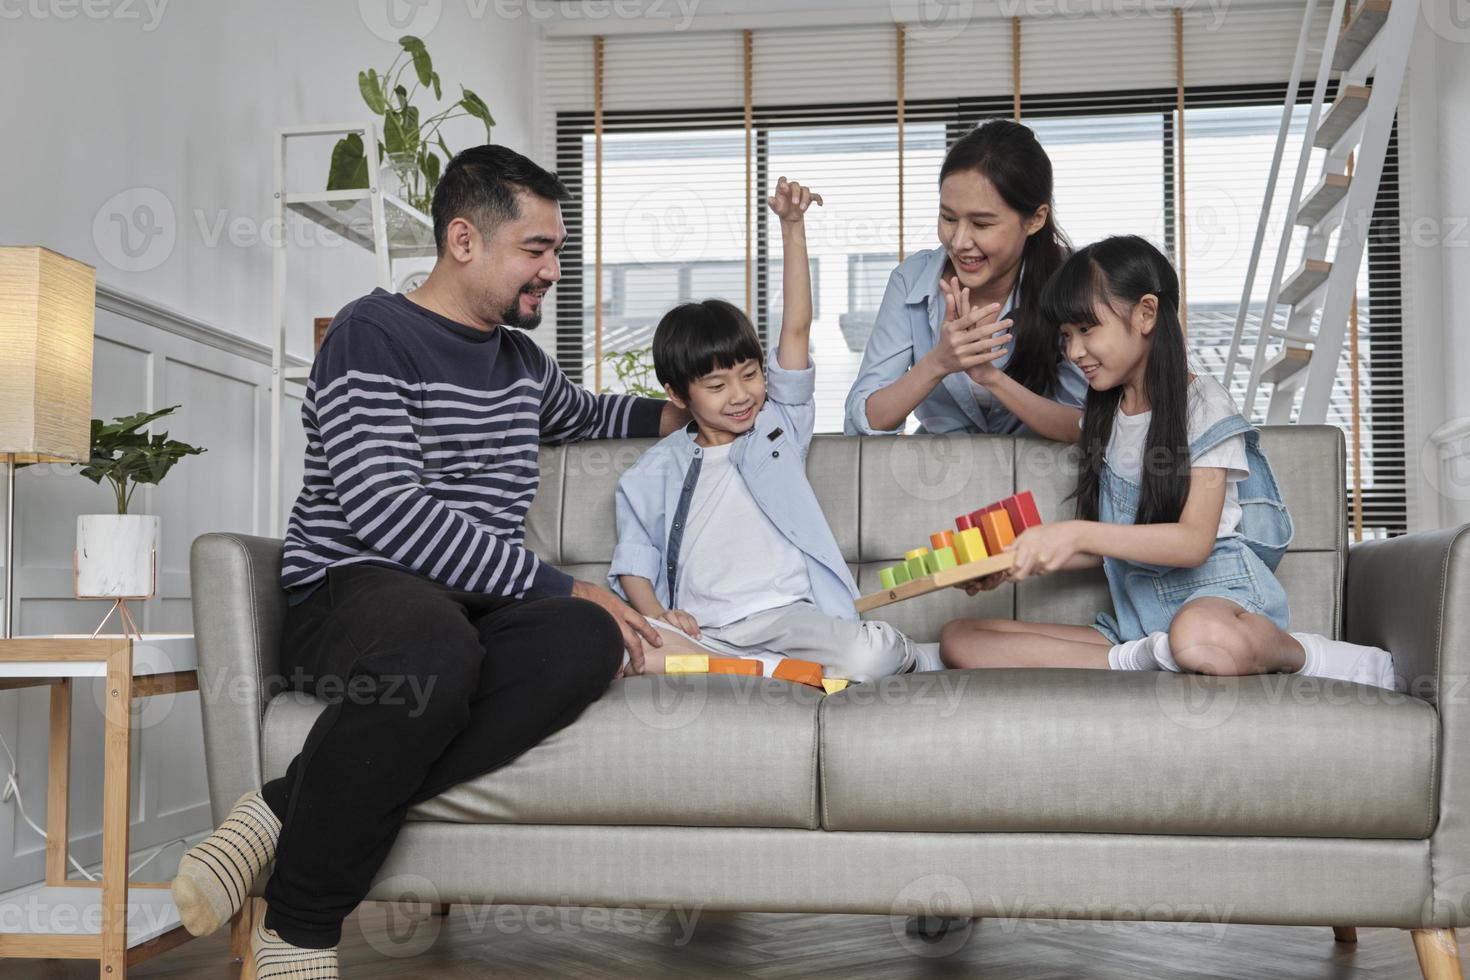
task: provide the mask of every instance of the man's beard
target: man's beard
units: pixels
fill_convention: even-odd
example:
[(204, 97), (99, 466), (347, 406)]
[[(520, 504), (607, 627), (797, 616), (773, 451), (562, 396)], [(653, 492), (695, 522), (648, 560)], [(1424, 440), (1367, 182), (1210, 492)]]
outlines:
[[(551, 283), (543, 284), (537, 281), (532, 281), (521, 288), (506, 309), (502, 311), (501, 320), (504, 325), (528, 331), (534, 330), (540, 325), (542, 317), (540, 304), (531, 314), (521, 314), (519, 307), (521, 296), (543, 288), (549, 290)], [(540, 302), (545, 303), (545, 292)]]

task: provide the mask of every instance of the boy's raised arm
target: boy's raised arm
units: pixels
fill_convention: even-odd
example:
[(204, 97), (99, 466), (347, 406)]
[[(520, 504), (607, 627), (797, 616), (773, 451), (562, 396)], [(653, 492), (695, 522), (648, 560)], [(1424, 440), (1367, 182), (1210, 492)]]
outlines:
[(780, 221), (783, 245), (783, 310), (781, 330), (777, 353), (777, 364), (788, 370), (804, 370), (809, 367), (809, 341), (812, 313), (810, 270), (803, 214), (814, 203), (822, 205), (822, 197), (803, 186), (782, 176), (778, 181), (775, 191), (767, 202)]

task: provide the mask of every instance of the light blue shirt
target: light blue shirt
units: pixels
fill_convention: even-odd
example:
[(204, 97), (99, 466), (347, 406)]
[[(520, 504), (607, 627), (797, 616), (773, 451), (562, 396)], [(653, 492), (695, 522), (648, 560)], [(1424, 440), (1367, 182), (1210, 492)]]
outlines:
[[(767, 363), (766, 399), (751, 429), (736, 437), (729, 457), (761, 511), (804, 558), (815, 605), (829, 616), (852, 620), (859, 618), (853, 604), (859, 593), (806, 474), (805, 462), (815, 425), (815, 367), (792, 371), (780, 367), (773, 352)], [(680, 545), (704, 450), (694, 442), (695, 424), (691, 424), (654, 444), (620, 479), (614, 499), (618, 538), (608, 575), (610, 587), (625, 598), (618, 576), (631, 575), (648, 579), (665, 608), (678, 608), (678, 566)]]
[[(894, 383), (932, 349), (939, 338), (945, 313), (945, 300), (938, 284), (948, 258), (942, 247), (909, 255), (891, 274), (859, 371), (846, 400), (844, 430), (847, 435), (899, 434), (903, 428), (877, 429), (869, 424), (865, 402), (871, 394)], [(1016, 416), (998, 403), (983, 408), (977, 401), (965, 372), (950, 373), (914, 410), (922, 432), (937, 433), (961, 432), (1009, 434), (1028, 431)], [(1059, 358), (1055, 401), (1081, 409), (1089, 386), (1085, 377), (1071, 361)], [(1007, 318), (1018, 302), (1019, 275), (1017, 285), (999, 319)], [(1010, 346), (994, 364), (1004, 370), (1011, 355)]]

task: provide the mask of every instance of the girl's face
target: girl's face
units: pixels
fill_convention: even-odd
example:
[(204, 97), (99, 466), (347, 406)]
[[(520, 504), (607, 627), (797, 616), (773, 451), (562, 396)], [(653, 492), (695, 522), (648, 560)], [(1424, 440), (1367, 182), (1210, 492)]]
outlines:
[(1157, 313), (1158, 299), (1152, 294), (1146, 294), (1123, 316), (1106, 303), (1099, 303), (1095, 311), (1097, 324), (1063, 324), (1060, 329), (1062, 347), (1067, 357), (1082, 370), (1093, 390), (1102, 391), (1125, 385), (1141, 391)]
[(1004, 279), (1018, 268), (1027, 238), (1044, 226), (1049, 209), (1045, 204), (1033, 215), (1022, 215), (1007, 204), (987, 177), (974, 169), (953, 172), (941, 183), (938, 227), (938, 237), (962, 286), (975, 290)]

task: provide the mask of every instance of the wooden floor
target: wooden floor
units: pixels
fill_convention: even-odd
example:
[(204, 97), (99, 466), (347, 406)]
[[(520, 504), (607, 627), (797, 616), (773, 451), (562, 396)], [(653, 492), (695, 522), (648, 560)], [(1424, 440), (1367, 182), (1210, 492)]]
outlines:
[[(845, 980), (916, 978), (983, 977), (993, 980), (1153, 980), (1157, 978), (1196, 980), (1417, 980), (1420, 974), (1409, 933), (1391, 929), (1359, 929), (1356, 945), (1335, 943), (1330, 928), (987, 919), (956, 943), (931, 947), (903, 933), (903, 921), (879, 916), (705, 913), (694, 918), (628, 910), (456, 906), (442, 919), (411, 915), (401, 907), (369, 903), (348, 919), (341, 950), (346, 980), (577, 977), (841, 978)], [(207, 980), (235, 980), (240, 968), (229, 960), (228, 929), (187, 944), (130, 971), (130, 976)], [(98, 977), (96, 963), (14, 959), (0, 965), (4, 980), (65, 980)]]

